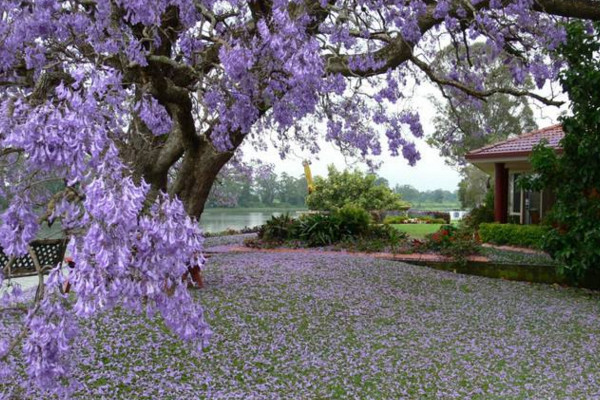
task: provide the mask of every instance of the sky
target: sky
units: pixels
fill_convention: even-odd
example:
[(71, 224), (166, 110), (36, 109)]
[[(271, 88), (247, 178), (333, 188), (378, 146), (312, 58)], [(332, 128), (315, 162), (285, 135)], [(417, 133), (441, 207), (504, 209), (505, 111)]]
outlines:
[[(415, 166), (410, 166), (402, 156), (392, 157), (384, 150), (380, 159), (383, 163), (377, 174), (388, 180), (391, 187), (398, 185), (410, 185), (421, 191), (440, 189), (452, 191), (457, 190), (457, 186), (461, 178), (457, 170), (445, 163), (444, 158), (440, 156), (438, 150), (428, 145), (425, 140), (427, 136), (434, 132), (433, 119), (435, 115), (435, 109), (429, 98), (438, 94), (435, 88), (425, 85), (421, 85), (411, 98), (411, 108), (419, 111), (425, 135), (423, 139), (414, 139), (417, 148), (421, 154), (421, 158)], [(270, 148), (266, 151), (256, 152), (248, 146), (242, 149), (245, 155), (251, 158), (258, 158), (264, 162), (274, 163), (277, 174), (284, 172), (296, 177), (304, 175), (302, 162), (305, 157), (311, 160), (311, 168), (313, 176), (327, 176), (327, 165), (334, 164), (338, 169), (353, 168), (357, 167), (366, 171), (366, 167), (359, 164), (348, 164), (338, 150), (328, 143), (319, 142), (321, 150), (318, 156), (307, 157), (309, 154), (292, 154), (282, 161), (276, 150)], [(535, 119), (540, 128), (555, 124), (563, 109), (532, 104)], [(542, 94), (549, 89), (545, 88), (540, 93)]]

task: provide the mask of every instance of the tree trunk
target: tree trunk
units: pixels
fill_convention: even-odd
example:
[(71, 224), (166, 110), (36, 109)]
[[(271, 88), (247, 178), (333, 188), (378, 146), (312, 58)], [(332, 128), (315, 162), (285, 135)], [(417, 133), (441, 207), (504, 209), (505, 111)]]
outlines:
[[(154, 76), (152, 95), (168, 110), (174, 125), (166, 138), (153, 136), (142, 121), (137, 118), (135, 126), (138, 134), (129, 140), (130, 150), (126, 157), (130, 162), (136, 178), (142, 178), (152, 186), (147, 201), (152, 202), (160, 192), (167, 192), (172, 196), (176, 196), (182, 201), (189, 216), (199, 219), (202, 213), (209, 194), (219, 172), (232, 157), (245, 137), (238, 131), (231, 132), (229, 136), (232, 147), (230, 151), (218, 152), (211, 143), (211, 128), (198, 135), (193, 115), (192, 101), (188, 92), (177, 87), (171, 82), (162, 78), (158, 72)], [(173, 183), (169, 183), (169, 172), (176, 167), (176, 176)], [(181, 159), (181, 165), (176, 165)]]
[(209, 194), (218, 174), (223, 167), (234, 155), (234, 151), (222, 152), (218, 152), (204, 137), (195, 147), (186, 149), (183, 158), (182, 164), (179, 170), (175, 181), (169, 193), (177, 196), (184, 204), (187, 213), (191, 216), (199, 219), (202, 213)]

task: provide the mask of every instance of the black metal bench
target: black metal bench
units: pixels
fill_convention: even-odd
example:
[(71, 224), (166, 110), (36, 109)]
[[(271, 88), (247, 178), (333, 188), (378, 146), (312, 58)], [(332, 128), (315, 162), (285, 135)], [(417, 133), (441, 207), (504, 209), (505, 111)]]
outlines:
[[(64, 257), (66, 250), (68, 239), (46, 239), (36, 240), (30, 243), (28, 250), (28, 254), (20, 257), (8, 257), (0, 246), (0, 269), (5, 279), (9, 278), (31, 276), (39, 276), (40, 280), (40, 284), (36, 298), (40, 297), (43, 292), (43, 275), (64, 261)], [(190, 277), (192, 281), (196, 283), (199, 288), (203, 288), (203, 282), (201, 270), (198, 266), (188, 266), (188, 271), (181, 277), (185, 281)], [(71, 285), (67, 279), (62, 288), (63, 293), (69, 293)], [(72, 268), (76, 265), (71, 259), (66, 263)]]
[(0, 248), (0, 269), (3, 273), (4, 278), (19, 277), (37, 275), (46, 273), (63, 261), (67, 244), (67, 239), (40, 239), (30, 243), (27, 255), (16, 257), (9, 257), (4, 253), (2, 248)]

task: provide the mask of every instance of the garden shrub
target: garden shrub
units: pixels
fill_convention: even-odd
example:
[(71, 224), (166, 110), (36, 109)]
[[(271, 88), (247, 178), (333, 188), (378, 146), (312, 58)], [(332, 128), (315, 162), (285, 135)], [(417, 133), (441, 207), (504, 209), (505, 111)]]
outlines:
[(340, 248), (347, 249), (354, 251), (364, 252), (368, 253), (377, 252), (381, 252), (385, 250), (389, 247), (389, 243), (385, 240), (381, 239), (359, 236), (357, 237), (347, 237), (342, 240)]
[(427, 244), (427, 248), (431, 250), (441, 250), (441, 249), (449, 246), (451, 242), (455, 239), (456, 235), (457, 227), (450, 225), (443, 225), (437, 232), (430, 234), (426, 235)]
[(310, 247), (329, 245), (339, 241), (342, 237), (340, 229), (341, 222), (339, 216), (335, 214), (310, 214), (302, 216), (299, 220), (297, 231), (297, 238), (303, 241)]
[(371, 216), (365, 209), (352, 205), (347, 205), (335, 212), (329, 213), (306, 214), (297, 219), (293, 219), (287, 214), (272, 218), (265, 223), (258, 232), (257, 239), (247, 239), (245, 243), (247, 247), (267, 248), (282, 244), (295, 246), (304, 245), (310, 247), (326, 246), (339, 243), (346, 247), (352, 248), (361, 251), (380, 251), (384, 249), (394, 249), (408, 237), (406, 233), (399, 231), (388, 225), (381, 225), (371, 224)]
[(401, 224), (406, 223), (406, 221), (410, 218), (406, 216), (386, 216), (383, 222), (385, 224)]
[(443, 223), (450, 224), (451, 219), (449, 212), (431, 211), (425, 211), (409, 210), (408, 215), (412, 218), (417, 218), (423, 220), (432, 220), (434, 219), (439, 220), (443, 220), (442, 224)]
[(349, 204), (344, 206), (335, 213), (338, 217), (342, 234), (359, 235), (366, 231), (371, 223), (371, 214), (362, 208), (354, 205)]
[(548, 231), (548, 227), (539, 225), (524, 225), (510, 224), (488, 223), (482, 223), (479, 227), (479, 233), (480, 237), (483, 242), (501, 245), (508, 245), (534, 248), (539, 249), (542, 248), (544, 236)]
[(446, 224), (448, 223), (445, 219), (439, 218), (432, 218), (426, 223), (433, 224)]
[(434, 218), (430, 216), (426, 215), (424, 216), (411, 218), (406, 216), (394, 216), (386, 217), (383, 224), (408, 224), (414, 223), (437, 224), (447, 224), (446, 220), (442, 218)]
[(271, 242), (279, 242), (288, 240), (294, 238), (299, 224), (298, 221), (291, 217), (288, 212), (279, 216), (273, 216), (258, 230), (258, 237), (264, 241)]
[(372, 252), (387, 251), (396, 252), (400, 245), (406, 242), (408, 238), (408, 234), (404, 232), (399, 231), (388, 225), (382, 224), (383, 225), (372, 224), (368, 226), (368, 228), (362, 235), (354, 236), (346, 236), (343, 240), (342, 247), (363, 252)]
[(440, 220), (445, 221), (441, 223), (443, 223), (450, 224), (451, 220), (450, 213), (448, 212), (433, 211), (429, 213), (431, 217), (436, 220)]
[(486, 195), (483, 204), (479, 206), (472, 209), (467, 216), (463, 219), (463, 223), (473, 229), (478, 229), (481, 223), (489, 223), (494, 222), (494, 195), (492, 190), (489, 190)]
[(433, 250), (443, 255), (453, 258), (456, 263), (465, 264), (469, 255), (478, 254), (480, 250), (480, 246), (473, 237), (472, 231), (468, 226), (464, 225), (457, 227), (453, 225), (443, 225), (437, 232), (427, 235), (425, 242), (416, 242), (419, 249)]
[(339, 171), (331, 164), (328, 168), (328, 174), (327, 178), (316, 176), (314, 180), (314, 190), (310, 193), (306, 199), (306, 203), (310, 210), (315, 210), (332, 211), (340, 208), (347, 204), (353, 204), (368, 210), (400, 210), (408, 208), (408, 204), (402, 200), (400, 196), (392, 191), (388, 186), (377, 182), (377, 176), (373, 174), (366, 174), (358, 170), (350, 171), (349, 170)]
[(408, 235), (406, 232), (402, 232), (388, 225), (383, 224), (381, 225), (370, 225), (366, 233), (366, 237), (374, 239), (383, 239), (389, 241), (393, 241), (397, 242), (408, 239)]

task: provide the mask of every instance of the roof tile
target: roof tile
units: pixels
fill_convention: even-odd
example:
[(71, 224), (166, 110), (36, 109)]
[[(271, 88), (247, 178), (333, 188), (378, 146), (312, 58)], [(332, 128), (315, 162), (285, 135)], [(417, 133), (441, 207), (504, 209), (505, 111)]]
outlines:
[(542, 139), (546, 139), (549, 146), (557, 150), (561, 150), (560, 141), (564, 136), (561, 124), (557, 124), (552, 126), (523, 134), (522, 135), (499, 142), (472, 151), (466, 154), (466, 159), (495, 158), (505, 156), (511, 157), (527, 155), (532, 152), (533, 147), (539, 143)]

